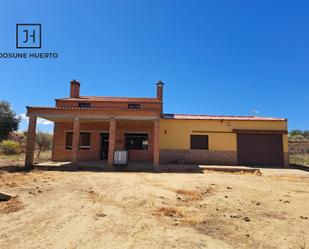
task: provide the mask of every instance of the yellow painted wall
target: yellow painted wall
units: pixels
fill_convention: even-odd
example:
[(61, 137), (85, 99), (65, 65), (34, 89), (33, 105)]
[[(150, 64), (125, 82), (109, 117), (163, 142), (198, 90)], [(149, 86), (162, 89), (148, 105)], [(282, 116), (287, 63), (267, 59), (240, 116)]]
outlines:
[[(287, 121), (232, 121), (210, 120), (183, 120), (161, 119), (160, 126), (160, 149), (190, 149), (190, 135), (195, 134), (209, 135), (209, 150), (219, 150), (236, 151), (237, 149), (236, 133), (232, 133), (233, 129), (272, 130), (287, 130)], [(288, 142), (287, 135), (283, 134), (284, 152), (288, 152)]]
[(283, 134), (283, 152), (289, 152), (288, 147), (288, 134)]

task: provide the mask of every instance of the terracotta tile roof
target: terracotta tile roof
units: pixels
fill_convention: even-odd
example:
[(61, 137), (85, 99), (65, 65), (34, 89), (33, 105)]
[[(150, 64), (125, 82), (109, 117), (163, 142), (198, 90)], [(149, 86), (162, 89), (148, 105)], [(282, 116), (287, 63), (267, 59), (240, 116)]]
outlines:
[(161, 101), (159, 99), (155, 98), (150, 98), (132, 97), (118, 97), (100, 96), (80, 96), (80, 98), (60, 98), (55, 100), (68, 101), (89, 101), (94, 102), (92, 101), (99, 102), (121, 102), (148, 103), (161, 103)]
[(170, 119), (187, 120), (185, 119), (194, 120), (247, 120), (266, 121), (284, 121), (287, 119), (283, 118), (261, 117), (253, 116), (232, 116), (212, 115), (205, 115), (185, 114), (163, 114), (163, 118), (166, 119)]
[(35, 109), (52, 110), (81, 110), (86, 111), (90, 110), (101, 111), (113, 111), (117, 110), (124, 111), (122, 110), (129, 111), (159, 111), (156, 109), (149, 109), (151, 108), (144, 109), (142, 108), (138, 109), (120, 108), (105, 108), (99, 107), (93, 108), (89, 108), (71, 107), (52, 107), (36, 106), (34, 107), (30, 106), (26, 106), (27, 109)]

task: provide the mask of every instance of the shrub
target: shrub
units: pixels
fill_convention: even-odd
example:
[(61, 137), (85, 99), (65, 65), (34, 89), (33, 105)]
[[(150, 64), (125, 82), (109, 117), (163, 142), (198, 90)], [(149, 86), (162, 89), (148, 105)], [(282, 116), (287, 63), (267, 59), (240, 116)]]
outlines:
[(21, 152), (25, 152), (26, 148), (26, 136), (25, 132), (10, 132), (8, 139), (19, 143), (20, 144)]
[(21, 147), (19, 143), (11, 140), (4, 140), (0, 143), (0, 147), (4, 154), (9, 155), (13, 154), (17, 154), (21, 153)]

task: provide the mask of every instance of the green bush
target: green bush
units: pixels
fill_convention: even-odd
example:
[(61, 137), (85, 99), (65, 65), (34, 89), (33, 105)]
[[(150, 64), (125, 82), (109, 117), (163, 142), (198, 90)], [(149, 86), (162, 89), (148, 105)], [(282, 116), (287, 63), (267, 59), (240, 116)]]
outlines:
[(22, 153), (21, 152), (21, 147), (19, 143), (15, 141), (9, 140), (3, 140), (0, 144), (0, 148), (3, 153), (7, 155), (16, 154)]

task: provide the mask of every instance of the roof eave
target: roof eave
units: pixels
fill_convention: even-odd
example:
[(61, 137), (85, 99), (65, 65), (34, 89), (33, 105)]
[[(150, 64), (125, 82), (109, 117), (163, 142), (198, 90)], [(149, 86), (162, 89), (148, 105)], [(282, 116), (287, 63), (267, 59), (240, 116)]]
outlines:
[(245, 116), (225, 116), (217, 115), (219, 116), (211, 115), (206, 115), (188, 114), (164, 114), (162, 115), (163, 119), (178, 120), (215, 120), (242, 121), (287, 121), (287, 118), (281, 118), (265, 117)]
[(76, 102), (80, 102), (82, 101), (91, 103), (92, 102), (99, 102), (108, 103), (112, 102), (117, 103), (123, 103), (128, 102), (137, 103), (141, 102), (142, 103), (154, 103), (161, 104), (163, 101), (159, 99), (155, 98), (148, 98), (149, 100), (141, 98), (131, 98), (129, 97), (124, 100), (118, 99), (117, 98), (108, 100), (96, 99), (77, 98), (57, 98), (55, 99), (56, 103), (57, 101)]

